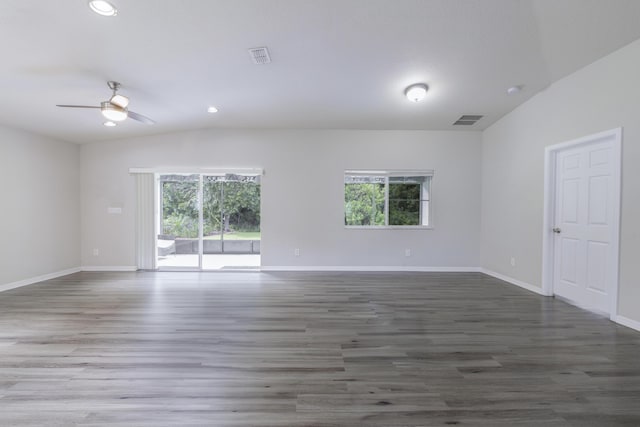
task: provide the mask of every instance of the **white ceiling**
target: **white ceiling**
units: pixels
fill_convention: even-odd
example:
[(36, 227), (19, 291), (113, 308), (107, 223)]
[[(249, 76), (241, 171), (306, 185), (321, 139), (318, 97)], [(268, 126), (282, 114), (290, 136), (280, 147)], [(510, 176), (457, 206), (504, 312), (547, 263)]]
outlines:
[[(109, 19), (92, 13), (85, 0), (1, 0), (0, 5), (0, 84), (0, 123), (64, 140), (86, 142), (201, 128), (307, 128), (448, 130), (462, 114), (480, 114), (486, 117), (465, 130), (482, 130), (549, 84), (640, 37), (640, 0), (134, 0), (111, 0), (119, 8), (119, 16)], [(123, 86), (121, 93), (131, 98), (130, 109), (158, 121), (152, 127), (129, 119), (115, 128), (105, 128), (99, 110), (61, 109), (54, 104), (96, 105), (110, 97), (107, 80), (118, 80)], [(402, 94), (407, 84), (425, 81), (431, 88), (424, 103), (412, 104)], [(273, 62), (267, 65), (253, 65), (246, 49), (267, 45)], [(505, 94), (508, 86), (525, 84), (524, 91), (512, 97)], [(211, 104), (221, 110), (212, 116), (205, 110)]]

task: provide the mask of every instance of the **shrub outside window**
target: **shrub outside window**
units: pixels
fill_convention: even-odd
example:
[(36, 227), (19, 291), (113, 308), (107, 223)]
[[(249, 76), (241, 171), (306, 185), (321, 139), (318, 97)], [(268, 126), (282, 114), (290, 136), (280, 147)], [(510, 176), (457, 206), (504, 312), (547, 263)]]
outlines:
[(344, 206), (345, 226), (352, 227), (431, 227), (430, 214), (430, 188), (433, 175), (433, 171), (346, 171), (344, 177)]

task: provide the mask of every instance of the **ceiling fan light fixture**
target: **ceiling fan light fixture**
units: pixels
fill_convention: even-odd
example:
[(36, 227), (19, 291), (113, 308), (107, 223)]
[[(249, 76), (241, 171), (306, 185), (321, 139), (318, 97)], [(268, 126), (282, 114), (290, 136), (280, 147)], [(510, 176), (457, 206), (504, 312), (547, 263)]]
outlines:
[(114, 94), (111, 98), (109, 102), (112, 104), (122, 108), (127, 108), (127, 107), (129, 103), (129, 98), (123, 95), (118, 94)]
[(423, 83), (419, 83), (408, 86), (405, 90), (405, 96), (411, 101), (416, 103), (422, 101), (426, 96), (428, 90), (428, 86)]
[(116, 16), (118, 12), (116, 7), (108, 1), (104, 0), (90, 0), (88, 3), (89, 7), (96, 13), (100, 15), (109, 17)]
[(101, 112), (104, 117), (110, 121), (116, 122), (125, 120), (128, 116), (128, 112), (126, 108), (123, 108), (108, 101), (106, 101), (101, 103)]

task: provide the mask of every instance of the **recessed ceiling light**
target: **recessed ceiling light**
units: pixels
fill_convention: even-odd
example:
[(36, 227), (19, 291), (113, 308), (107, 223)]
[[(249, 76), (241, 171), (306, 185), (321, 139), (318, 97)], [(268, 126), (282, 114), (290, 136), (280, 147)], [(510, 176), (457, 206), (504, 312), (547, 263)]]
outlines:
[(523, 85), (517, 85), (515, 86), (509, 87), (507, 90), (507, 94), (509, 95), (513, 95), (519, 93), (523, 89)]
[(107, 121), (103, 123), (104, 126), (109, 127), (115, 127), (116, 125), (116, 123), (112, 121)]
[(116, 7), (108, 1), (104, 0), (90, 0), (88, 3), (90, 8), (96, 13), (101, 15), (110, 17), (112, 16), (116, 16), (118, 12)]
[(209, 106), (207, 110), (210, 113), (217, 113), (219, 110), (214, 106)]
[(406, 88), (405, 93), (406, 97), (413, 102), (418, 102), (422, 100), (426, 97), (428, 86), (423, 83), (418, 83), (410, 86)]

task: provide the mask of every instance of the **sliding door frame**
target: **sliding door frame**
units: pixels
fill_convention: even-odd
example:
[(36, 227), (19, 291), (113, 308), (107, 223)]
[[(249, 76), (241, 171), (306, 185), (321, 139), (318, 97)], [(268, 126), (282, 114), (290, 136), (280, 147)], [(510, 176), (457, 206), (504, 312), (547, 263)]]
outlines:
[[(204, 198), (204, 176), (208, 175), (211, 176), (231, 174), (254, 176), (258, 175), (263, 176), (265, 171), (261, 168), (187, 168), (162, 167), (158, 168), (130, 168), (128, 173), (135, 174), (141, 174), (152, 173), (154, 176), (155, 188), (154, 195), (155, 199), (154, 220), (155, 224), (154, 243), (153, 249), (154, 253), (154, 263), (157, 271), (216, 271), (214, 270), (203, 270), (204, 242), (204, 212), (203, 208)], [(197, 196), (198, 200), (198, 223), (199, 228), (198, 233), (198, 265), (193, 267), (161, 267), (157, 265), (157, 235), (161, 228), (160, 220), (161, 216), (160, 211), (162, 208), (162, 195), (160, 189), (160, 175), (172, 175), (170, 174), (183, 175), (199, 175)]]

